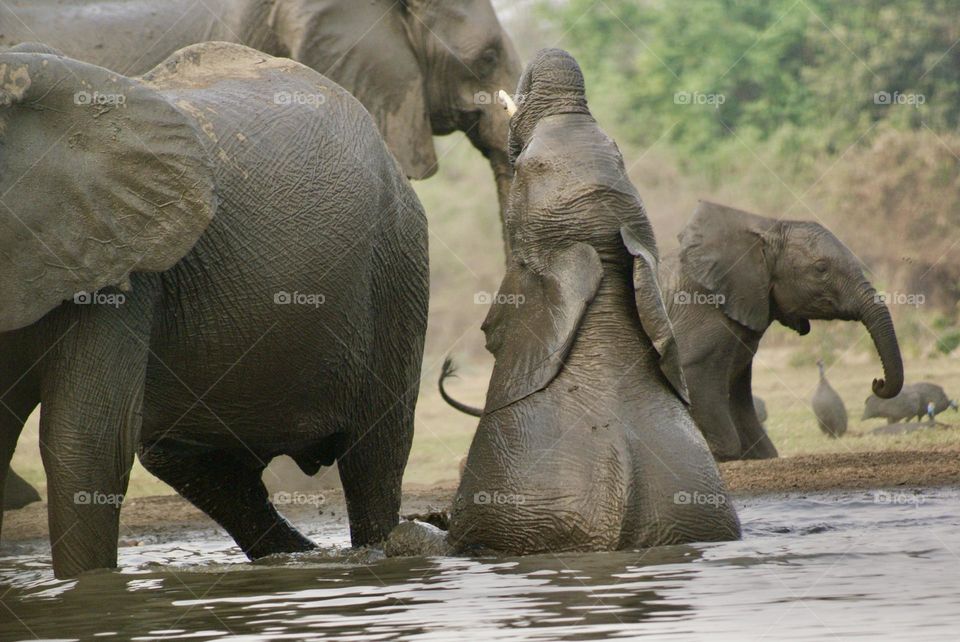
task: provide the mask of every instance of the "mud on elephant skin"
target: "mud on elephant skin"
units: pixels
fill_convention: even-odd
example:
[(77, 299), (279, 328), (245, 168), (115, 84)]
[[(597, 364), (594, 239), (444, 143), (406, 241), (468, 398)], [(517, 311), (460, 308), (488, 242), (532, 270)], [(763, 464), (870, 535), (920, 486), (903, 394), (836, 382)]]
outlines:
[(587, 107), (582, 73), (571, 55), (556, 49), (541, 51), (523, 74), (516, 94), (524, 98), (511, 121), (511, 145), (517, 170), (511, 192), (508, 228), (514, 253), (497, 298), (483, 325), (488, 348), (496, 358), (484, 408), (452, 510), (450, 540), (457, 550), (480, 548), (516, 554), (574, 550), (609, 550), (696, 541), (736, 539), (740, 527), (705, 441), (695, 427), (684, 401), (687, 394), (670, 324), (657, 286), (657, 247), (640, 197), (626, 176), (623, 160), (614, 142), (600, 129)]
[[(401, 478), (410, 448), (426, 321), (428, 280), (426, 220), (419, 202), (363, 106), (344, 89), (301, 64), (226, 42), (186, 47), (143, 78), (128, 77), (28, 45), (0, 54), (0, 246), (0, 383), (8, 410), (0, 419), (0, 476), (5, 476), (23, 421), (41, 401), (41, 452), (47, 477), (54, 572), (60, 577), (116, 565), (119, 512), (135, 450), (148, 469), (221, 524), (250, 558), (313, 547), (275, 511), (259, 476), (268, 460), (287, 453), (307, 472), (338, 461), (354, 545), (381, 542), (398, 522)], [(277, 91), (325, 96), (323, 102), (279, 104), (272, 99)], [(100, 104), (76, 98), (95, 94), (111, 99)]]
[[(497, 89), (514, 86), (521, 72), (521, 61), (488, 0), (162, 0), (8, 0), (0, 14), (0, 49), (26, 40), (46, 42), (72, 57), (130, 75), (145, 73), (181, 47), (208, 41), (228, 41), (301, 62), (345, 87), (370, 111), (388, 145), (411, 179), (427, 178), (436, 171), (438, 162), (431, 136), (463, 131), (489, 162), (496, 179), (503, 217), (512, 170), (506, 155), (507, 117), (492, 98)], [(288, 100), (311, 100), (311, 96), (293, 95)]]
[(810, 320), (861, 320), (872, 337), (883, 365), (884, 377), (873, 381), (873, 392), (882, 397), (893, 397), (903, 385), (903, 364), (893, 324), (888, 310), (866, 277), (856, 256), (828, 230), (817, 223), (766, 218), (714, 203), (702, 202), (680, 235), (680, 252), (659, 275), (679, 346), (683, 369), (690, 387), (693, 417), (719, 460), (777, 457), (777, 451), (758, 420), (752, 399), (752, 362), (763, 334), (774, 320), (804, 335), (810, 330)]

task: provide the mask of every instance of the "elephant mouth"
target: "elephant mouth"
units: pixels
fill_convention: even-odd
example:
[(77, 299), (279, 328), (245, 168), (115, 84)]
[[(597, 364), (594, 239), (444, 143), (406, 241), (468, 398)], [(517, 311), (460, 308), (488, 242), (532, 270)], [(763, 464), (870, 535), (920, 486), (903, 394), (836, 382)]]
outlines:
[(810, 321), (803, 317), (781, 314), (778, 320), (781, 324), (795, 331), (801, 336), (807, 335), (811, 329)]

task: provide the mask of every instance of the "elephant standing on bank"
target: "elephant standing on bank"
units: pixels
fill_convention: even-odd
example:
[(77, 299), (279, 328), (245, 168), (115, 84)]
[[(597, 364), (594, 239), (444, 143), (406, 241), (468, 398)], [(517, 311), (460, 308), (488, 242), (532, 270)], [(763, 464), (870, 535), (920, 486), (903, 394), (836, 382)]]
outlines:
[[(41, 451), (47, 478), (54, 571), (61, 577), (117, 564), (118, 516), (135, 450), (146, 468), (221, 524), (250, 558), (314, 546), (276, 512), (260, 479), (266, 461), (288, 453), (307, 471), (338, 461), (346, 497), (353, 545), (380, 542), (398, 522), (401, 479), (411, 444), (427, 312), (428, 264), (426, 219), (417, 198), (365, 109), (345, 90), (301, 64), (228, 43), (208, 43), (184, 49), (141, 78), (128, 77), (28, 45), (0, 55), (0, 340), (0, 383), (7, 412), (0, 414), (0, 477), (4, 477), (25, 419), (41, 401)], [(276, 101), (277, 92), (314, 97), (309, 101)]]
[(463, 131), (490, 163), (496, 181), (503, 215), (512, 172), (506, 153), (507, 117), (491, 98), (500, 87), (514, 87), (521, 70), (520, 60), (488, 0), (170, 0), (6, 0), (0, 10), (0, 49), (25, 41), (45, 42), (72, 57), (129, 75), (144, 74), (183, 46), (209, 41), (225, 41), (245, 45), (275, 56), (291, 57), (338, 83), (354, 95), (370, 112), (388, 145), (410, 178), (423, 179), (435, 174), (438, 163), (431, 136)]
[(718, 460), (777, 457), (776, 449), (758, 421), (752, 398), (752, 362), (763, 334), (774, 320), (804, 335), (810, 331), (810, 319), (860, 320), (870, 333), (883, 364), (884, 378), (873, 380), (874, 393), (886, 399), (897, 394), (903, 385), (902, 359), (890, 313), (863, 273), (858, 260), (834, 235), (818, 223), (769, 219), (710, 202), (702, 202), (681, 234), (679, 257), (670, 270), (660, 270), (665, 298), (678, 340), (683, 369), (690, 389), (693, 416)]
[(617, 146), (599, 127), (586, 105), (583, 76), (574, 58), (559, 49), (542, 50), (523, 74), (516, 95), (524, 97), (511, 121), (510, 147), (516, 169), (507, 221), (514, 255), (483, 327), (489, 349), (496, 359), (483, 412), (452, 509), (450, 540), (456, 549), (480, 547), (517, 554), (571, 550), (604, 550), (738, 538), (739, 525), (705, 441), (695, 427), (684, 401), (687, 394), (670, 323), (657, 286), (657, 247), (641, 199), (628, 178)]

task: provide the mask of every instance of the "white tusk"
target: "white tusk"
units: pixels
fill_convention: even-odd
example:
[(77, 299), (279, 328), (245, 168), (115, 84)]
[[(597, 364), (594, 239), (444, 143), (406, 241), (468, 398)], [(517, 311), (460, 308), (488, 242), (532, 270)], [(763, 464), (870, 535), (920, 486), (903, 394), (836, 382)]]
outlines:
[(512, 117), (516, 113), (518, 109), (516, 104), (508, 93), (503, 90), (499, 90), (497, 96), (500, 103), (504, 106), (510, 117)]

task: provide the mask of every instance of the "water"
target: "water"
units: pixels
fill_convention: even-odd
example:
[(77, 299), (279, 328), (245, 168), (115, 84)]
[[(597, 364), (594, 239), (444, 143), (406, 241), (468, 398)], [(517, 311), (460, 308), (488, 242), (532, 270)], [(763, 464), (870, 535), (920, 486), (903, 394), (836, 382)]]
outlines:
[(960, 600), (960, 494), (955, 488), (912, 492), (824, 494), (757, 498), (737, 501), (745, 532), (743, 541), (601, 554), (572, 554), (502, 559), (437, 558), (383, 559), (372, 553), (337, 553), (335, 547), (346, 545), (346, 534), (311, 533), (329, 549), (324, 553), (250, 565), (229, 540), (205, 536), (200, 541), (156, 542), (121, 550), (121, 571), (100, 573), (65, 582), (52, 578), (48, 552), (36, 543), (6, 548), (0, 566), (0, 639), (267, 640), (318, 638), (337, 640), (578, 640), (618, 638), (776, 640), (865, 639), (956, 639)]

